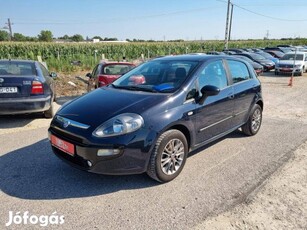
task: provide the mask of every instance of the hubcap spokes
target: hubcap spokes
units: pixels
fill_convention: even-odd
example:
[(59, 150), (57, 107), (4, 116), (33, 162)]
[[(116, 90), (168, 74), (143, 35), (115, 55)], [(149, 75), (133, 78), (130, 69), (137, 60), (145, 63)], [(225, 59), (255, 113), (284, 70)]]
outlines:
[(254, 132), (255, 132), (260, 128), (261, 122), (261, 111), (258, 109), (256, 109), (252, 117), (251, 127)]
[(184, 158), (184, 146), (180, 139), (171, 139), (166, 145), (162, 153), (161, 162), (161, 167), (164, 174), (171, 175), (175, 173), (176, 173), (181, 166)]

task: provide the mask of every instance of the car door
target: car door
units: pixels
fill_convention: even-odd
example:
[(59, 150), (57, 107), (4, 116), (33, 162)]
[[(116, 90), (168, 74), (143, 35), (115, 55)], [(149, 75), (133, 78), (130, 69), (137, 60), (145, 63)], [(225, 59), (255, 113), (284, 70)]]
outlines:
[(201, 95), (200, 89), (206, 85), (212, 85), (217, 87), (220, 89), (220, 93), (217, 95), (208, 97), (205, 101), (203, 105), (197, 103), (193, 120), (195, 127), (196, 134), (195, 137), (196, 145), (198, 145), (229, 130), (232, 126), (233, 106), (234, 106), (233, 97), (233, 88), (229, 85), (227, 76), (223, 61), (222, 59), (216, 60), (204, 65), (200, 71), (198, 72), (197, 81), (200, 97)]
[(259, 85), (254, 79), (251, 71), (248, 67), (246, 63), (244, 63), (239, 60), (227, 60), (227, 66), (228, 66), (231, 79), (233, 85), (234, 95), (234, 112), (233, 125), (234, 127), (242, 125), (245, 121), (248, 115), (251, 106), (254, 100), (255, 95), (259, 90)]

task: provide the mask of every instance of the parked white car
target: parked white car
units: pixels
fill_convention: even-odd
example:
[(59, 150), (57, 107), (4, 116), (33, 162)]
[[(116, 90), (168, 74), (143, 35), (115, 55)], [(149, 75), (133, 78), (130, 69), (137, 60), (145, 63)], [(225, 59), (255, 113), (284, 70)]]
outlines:
[(294, 72), (295, 75), (302, 76), (303, 72), (306, 72), (307, 70), (307, 53), (305, 52), (288, 52), (281, 58), (280, 59), (279, 63), (276, 64), (275, 69), (275, 75), (277, 75), (281, 73), (290, 73)]

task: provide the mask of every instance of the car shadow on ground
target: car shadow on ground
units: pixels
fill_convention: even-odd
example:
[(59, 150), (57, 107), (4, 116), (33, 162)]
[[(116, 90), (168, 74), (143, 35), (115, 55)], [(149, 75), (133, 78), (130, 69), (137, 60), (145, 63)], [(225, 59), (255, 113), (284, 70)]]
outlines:
[(36, 200), (43, 199), (47, 200), (71, 198), (87, 197), (107, 194), (122, 190), (128, 190), (144, 188), (159, 185), (159, 183), (152, 180), (145, 174), (125, 176), (110, 176), (94, 174), (82, 171), (74, 168), (63, 162), (54, 155), (51, 149), (48, 139), (45, 139), (34, 144), (8, 153), (0, 157), (0, 166), (1, 170), (0, 177), (0, 190), (10, 196), (26, 199)]
[(226, 139), (233, 138), (233, 139), (236, 138), (236, 139), (241, 138), (245, 138), (247, 137), (243, 132), (238, 129), (238, 130), (235, 131), (229, 134), (214, 141), (210, 143), (198, 148), (194, 150), (189, 153), (188, 157), (192, 157), (202, 151), (214, 145), (219, 142), (221, 142)]
[(44, 117), (43, 113), (34, 113), (32, 114), (28, 114), (10, 115), (1, 115), (0, 118), (0, 129), (6, 129), (10, 128), (23, 127), (27, 125), (36, 119), (40, 119), (44, 118)]

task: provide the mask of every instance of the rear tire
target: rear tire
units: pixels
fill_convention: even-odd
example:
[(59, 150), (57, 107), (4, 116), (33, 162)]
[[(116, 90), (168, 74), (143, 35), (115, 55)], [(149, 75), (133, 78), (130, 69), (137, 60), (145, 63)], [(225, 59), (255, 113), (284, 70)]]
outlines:
[(257, 104), (255, 104), (252, 109), (247, 122), (241, 127), (244, 134), (251, 136), (257, 134), (261, 126), (262, 120), (262, 108)]
[(147, 171), (147, 173), (151, 178), (160, 182), (168, 182), (172, 180), (178, 176), (182, 170), (185, 164), (188, 152), (188, 146), (187, 141), (183, 133), (177, 130), (168, 130), (161, 135), (158, 139), (151, 155)]
[(46, 111), (44, 113), (44, 117), (48, 119), (52, 118), (54, 115), (54, 109), (53, 102), (51, 102), (50, 108)]

